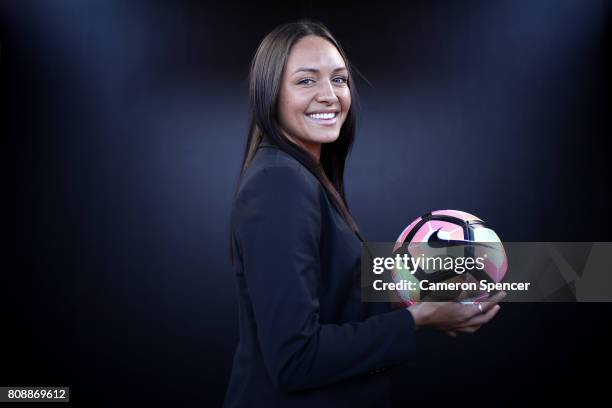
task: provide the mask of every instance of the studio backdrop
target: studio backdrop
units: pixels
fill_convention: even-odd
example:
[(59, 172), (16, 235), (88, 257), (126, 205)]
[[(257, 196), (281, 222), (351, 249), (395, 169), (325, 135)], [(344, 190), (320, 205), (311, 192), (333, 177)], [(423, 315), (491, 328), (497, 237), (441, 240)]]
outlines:
[[(80, 405), (124, 403), (173, 405), (222, 404), (238, 339), (237, 291), (229, 259), (229, 216), (248, 128), (248, 66), (260, 39), (278, 24), (308, 17), (322, 22), (337, 36), (359, 73), (356, 82), (361, 99), (357, 137), (347, 165), (346, 186), (349, 207), (367, 240), (392, 242), (409, 222), (430, 210), (452, 208), (474, 213), (489, 223), (504, 241), (611, 241), (609, 147), (612, 7), (608, 1), (418, 1), (344, 5), (312, 1), (280, 4), (179, 1), (31, 1), (0, 1), (1, 134), (3, 139), (5, 240), (2, 270), (3, 361), (0, 365), (0, 385), (69, 385), (73, 402)], [(505, 304), (494, 321), (475, 335), (451, 339), (433, 332), (419, 332), (416, 360), (394, 370), (396, 406), (469, 398), (491, 402), (495, 395), (513, 399), (578, 387), (572, 373), (608, 367), (610, 303)]]

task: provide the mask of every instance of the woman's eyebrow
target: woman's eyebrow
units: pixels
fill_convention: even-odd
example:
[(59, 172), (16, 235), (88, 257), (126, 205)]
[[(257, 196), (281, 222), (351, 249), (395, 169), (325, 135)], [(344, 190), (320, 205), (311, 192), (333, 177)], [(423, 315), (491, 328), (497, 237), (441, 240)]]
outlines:
[[(306, 72), (319, 73), (320, 71), (319, 69), (313, 68), (308, 68), (302, 67), (293, 72), (292, 76), (299, 72)], [(341, 66), (336, 68), (331, 72), (333, 73), (339, 71), (346, 70), (348, 69), (344, 66)]]

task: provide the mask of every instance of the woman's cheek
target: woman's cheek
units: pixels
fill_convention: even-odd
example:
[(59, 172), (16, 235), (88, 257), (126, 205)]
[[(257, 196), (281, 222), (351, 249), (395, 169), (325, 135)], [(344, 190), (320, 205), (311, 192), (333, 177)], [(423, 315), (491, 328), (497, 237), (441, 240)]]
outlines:
[(341, 103), (343, 111), (347, 114), (349, 110), (351, 105), (351, 97), (350, 90), (346, 89), (345, 91), (340, 98)]

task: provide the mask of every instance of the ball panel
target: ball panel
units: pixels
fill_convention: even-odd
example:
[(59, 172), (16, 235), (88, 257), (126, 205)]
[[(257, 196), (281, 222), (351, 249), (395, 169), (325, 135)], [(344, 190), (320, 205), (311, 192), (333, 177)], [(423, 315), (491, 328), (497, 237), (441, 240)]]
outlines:
[(461, 211), (456, 210), (452, 210), (446, 209), (448, 210), (439, 210), (430, 212), (433, 215), (438, 215), (454, 217), (459, 219), (465, 222), (482, 221), (481, 219), (469, 213)]
[[(417, 287), (420, 279), (427, 279), (431, 282), (474, 282), (478, 284), (481, 279), (491, 282), (500, 282), (505, 276), (508, 266), (507, 259), (502, 243), (495, 231), (487, 227), (483, 220), (471, 214), (461, 211), (451, 210), (434, 211), (416, 219), (405, 228), (399, 236), (393, 251), (394, 255), (403, 246), (411, 257), (449, 255), (453, 257), (458, 256), (480, 257), (484, 258), (484, 268), (459, 274), (454, 273), (453, 270), (441, 270), (425, 271), (419, 268), (414, 275), (404, 270), (392, 270), (393, 281), (399, 282), (403, 280), (415, 282)], [(449, 300), (448, 296), (455, 300), (482, 300), (487, 298), (489, 294), (478, 291), (437, 292), (418, 291), (398, 291), (399, 296), (406, 305), (410, 305), (425, 299), (434, 300)], [(460, 253), (453, 253), (453, 245), (448, 245), (443, 241), (464, 241), (479, 242), (483, 244), (466, 247), (460, 244), (457, 248)], [(430, 239), (435, 239), (442, 246), (432, 246)]]
[[(442, 239), (454, 239), (461, 240), (465, 239), (464, 232), (462, 227), (448, 221), (430, 220), (423, 224), (414, 235), (410, 241), (413, 242), (427, 242), (434, 232), (439, 231), (439, 237)], [(442, 238), (446, 236), (450, 238)]]

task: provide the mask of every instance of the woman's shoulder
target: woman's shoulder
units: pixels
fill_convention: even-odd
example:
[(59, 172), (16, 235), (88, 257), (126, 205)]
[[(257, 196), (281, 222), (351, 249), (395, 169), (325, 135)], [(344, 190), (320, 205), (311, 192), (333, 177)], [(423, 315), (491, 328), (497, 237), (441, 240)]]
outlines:
[(287, 154), (277, 149), (260, 149), (242, 177), (232, 208), (232, 224), (237, 231), (242, 231), (246, 228), (265, 228), (268, 223), (298, 226), (304, 231), (319, 228), (322, 206), (325, 202), (323, 198), (325, 194), (318, 180), (300, 163)]
[(295, 192), (301, 190), (312, 194), (318, 192), (320, 184), (316, 177), (303, 165), (297, 160), (287, 153), (277, 148), (271, 147), (266, 147), (258, 150), (249, 166), (245, 172), (241, 180), (238, 191), (239, 196), (246, 190), (257, 190), (266, 191), (272, 188), (281, 195), (283, 191), (290, 191)]

